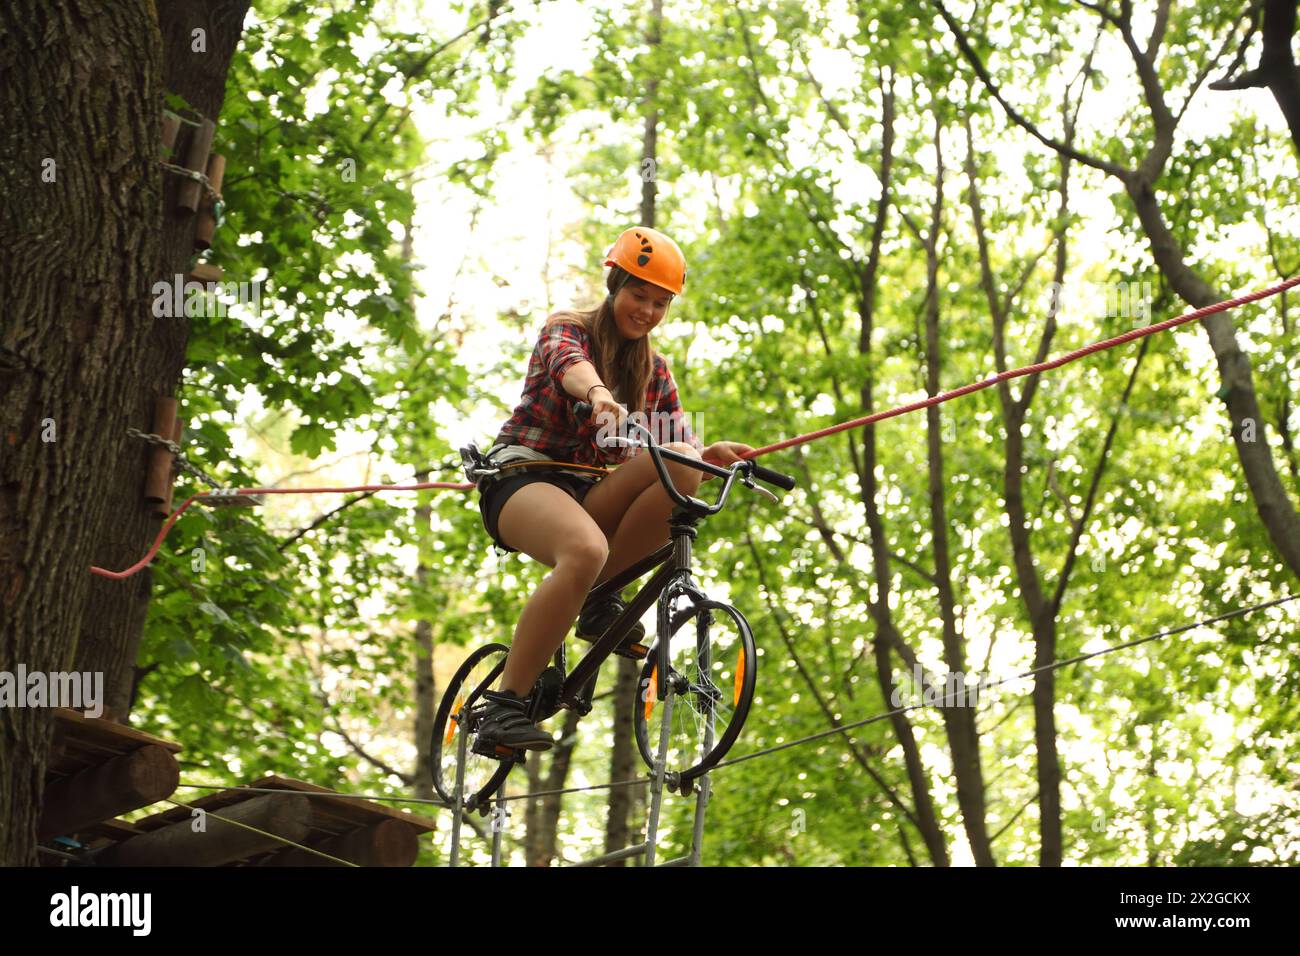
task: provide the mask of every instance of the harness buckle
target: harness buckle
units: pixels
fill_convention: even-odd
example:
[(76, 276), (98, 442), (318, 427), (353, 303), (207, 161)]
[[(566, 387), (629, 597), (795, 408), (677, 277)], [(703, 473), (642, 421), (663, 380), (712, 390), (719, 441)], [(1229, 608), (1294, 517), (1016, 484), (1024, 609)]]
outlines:
[(468, 481), (480, 487), (482, 479), (495, 475), (500, 472), (500, 468), (490, 461), (480, 450), (473, 441), (459, 449), (465, 476)]

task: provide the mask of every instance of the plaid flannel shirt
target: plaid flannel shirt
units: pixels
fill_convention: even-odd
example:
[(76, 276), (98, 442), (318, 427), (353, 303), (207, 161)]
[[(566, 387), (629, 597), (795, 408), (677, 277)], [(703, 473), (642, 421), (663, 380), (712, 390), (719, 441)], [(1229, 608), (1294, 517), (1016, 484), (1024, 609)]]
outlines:
[[(546, 453), (556, 460), (599, 466), (615, 465), (634, 457), (643, 450), (614, 446), (603, 448), (596, 443), (600, 422), (578, 419), (573, 410), (578, 400), (565, 392), (560, 383), (566, 370), (582, 360), (595, 364), (589, 335), (581, 326), (565, 322), (542, 328), (530, 359), (521, 400), (496, 437), (496, 443), (524, 445)], [(680, 403), (676, 386), (665, 359), (657, 353), (654, 358), (654, 374), (648, 386), (644, 410), (649, 415), (656, 413), (668, 416), (665, 423), (657, 426), (654, 417), (642, 424), (651, 429), (657, 441), (684, 440), (703, 453), (704, 446), (692, 430)]]

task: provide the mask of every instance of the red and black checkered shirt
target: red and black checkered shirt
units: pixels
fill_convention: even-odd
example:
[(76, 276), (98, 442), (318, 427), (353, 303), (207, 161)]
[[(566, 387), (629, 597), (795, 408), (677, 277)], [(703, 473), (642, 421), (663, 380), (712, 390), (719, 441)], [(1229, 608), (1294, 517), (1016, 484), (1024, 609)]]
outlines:
[[(521, 400), (496, 437), (496, 443), (524, 445), (546, 453), (557, 460), (605, 467), (625, 461), (642, 451), (616, 446), (602, 448), (596, 444), (599, 422), (578, 419), (573, 410), (579, 400), (565, 392), (560, 383), (565, 371), (579, 361), (595, 363), (589, 335), (580, 325), (564, 322), (542, 328), (530, 359)], [(651, 430), (657, 442), (686, 441), (702, 453), (704, 446), (692, 430), (680, 403), (677, 388), (664, 357), (656, 354), (654, 358), (654, 374), (648, 385), (644, 410), (650, 420), (639, 423)]]

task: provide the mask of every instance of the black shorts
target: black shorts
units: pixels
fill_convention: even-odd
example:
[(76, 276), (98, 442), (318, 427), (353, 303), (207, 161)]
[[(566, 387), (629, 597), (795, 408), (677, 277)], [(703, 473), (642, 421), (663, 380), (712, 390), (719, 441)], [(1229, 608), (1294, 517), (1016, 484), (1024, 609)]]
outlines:
[(485, 528), (497, 547), (507, 552), (514, 552), (518, 550), (507, 546), (500, 538), (497, 525), (500, 513), (505, 503), (513, 493), (529, 483), (542, 481), (554, 484), (568, 492), (578, 503), (582, 503), (586, 495), (596, 482), (570, 473), (533, 469), (489, 481), (480, 493), (479, 506)]

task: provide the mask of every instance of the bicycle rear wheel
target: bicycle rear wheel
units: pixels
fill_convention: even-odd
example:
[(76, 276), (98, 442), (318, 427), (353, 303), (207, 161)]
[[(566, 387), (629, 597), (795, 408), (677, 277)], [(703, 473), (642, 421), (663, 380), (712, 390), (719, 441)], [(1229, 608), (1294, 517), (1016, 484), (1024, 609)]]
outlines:
[[(741, 732), (753, 698), (756, 680), (757, 656), (752, 632), (744, 616), (734, 606), (707, 600), (674, 617), (668, 644), (668, 682), (674, 697), (666, 760), (666, 772), (678, 774), (682, 784), (705, 773), (724, 757)], [(642, 669), (633, 723), (642, 759), (653, 769), (660, 740), (664, 703), (658, 699), (657, 683), (660, 651), (656, 643)]]
[[(466, 719), (471, 709), (481, 705), (484, 690), (497, 690), (509, 647), (501, 644), (489, 644), (474, 651), (464, 662), (450, 681), (440, 702), (433, 727), (430, 754), (433, 781), (436, 791), (449, 807), (455, 805), (456, 772), (461, 736), (470, 733)], [(462, 807), (467, 810), (484, 809), (489, 799), (504, 782), (512, 766), (511, 762), (475, 754), (471, 748), (472, 740), (466, 739)]]

